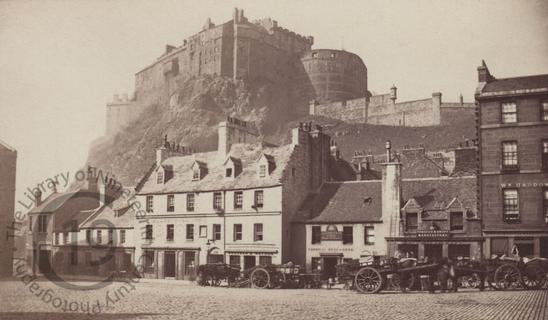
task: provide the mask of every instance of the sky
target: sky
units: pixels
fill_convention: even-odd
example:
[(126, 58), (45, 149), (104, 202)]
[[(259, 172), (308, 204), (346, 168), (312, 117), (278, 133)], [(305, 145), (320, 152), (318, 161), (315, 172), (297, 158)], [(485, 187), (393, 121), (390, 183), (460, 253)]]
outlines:
[(483, 58), (496, 78), (548, 73), (548, 1), (464, 1), (347, 1), (297, 0), (259, 1), (78, 0), (0, 1), (0, 139), (18, 150), (16, 199), (22, 198), (24, 190), (61, 172), (73, 175), (86, 161), (91, 142), (102, 136), (105, 130), (105, 105), (115, 93), (133, 93), (134, 73), (153, 62), (164, 50), (166, 44), (180, 45), (185, 38), (200, 31), (207, 17), (219, 24), (231, 20), (233, 7), (243, 8), (249, 20), (270, 17), (278, 21), (279, 25), (303, 35), (313, 35), (315, 42), (313, 48), (343, 49), (358, 54), (367, 66), (369, 91), (385, 94), (394, 83), (398, 88), (398, 101), (428, 98), (432, 92), (441, 91), (445, 102), (456, 102), (461, 92), (466, 102), (472, 102), (477, 79), (476, 69)]

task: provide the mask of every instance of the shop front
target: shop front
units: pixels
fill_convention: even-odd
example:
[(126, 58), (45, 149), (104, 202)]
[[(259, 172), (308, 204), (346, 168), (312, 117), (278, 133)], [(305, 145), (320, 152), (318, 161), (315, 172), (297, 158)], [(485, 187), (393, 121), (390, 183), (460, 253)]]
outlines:
[(142, 265), (143, 269), (143, 276), (146, 278), (161, 279), (184, 280), (195, 280), (197, 270), (196, 270), (200, 260), (200, 248), (148, 248), (143, 250), (143, 254), (138, 263)]

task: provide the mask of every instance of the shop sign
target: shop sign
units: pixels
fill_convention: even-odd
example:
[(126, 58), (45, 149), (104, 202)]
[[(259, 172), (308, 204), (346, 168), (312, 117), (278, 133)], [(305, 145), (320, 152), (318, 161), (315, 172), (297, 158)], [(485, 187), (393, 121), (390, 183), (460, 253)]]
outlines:
[(334, 225), (328, 225), (326, 231), (321, 232), (321, 240), (324, 241), (342, 241), (342, 232), (339, 232), (336, 226)]
[(523, 183), (517, 182), (519, 183), (503, 183), (501, 184), (501, 188), (519, 188), (538, 187), (548, 187), (548, 182), (521, 182)]

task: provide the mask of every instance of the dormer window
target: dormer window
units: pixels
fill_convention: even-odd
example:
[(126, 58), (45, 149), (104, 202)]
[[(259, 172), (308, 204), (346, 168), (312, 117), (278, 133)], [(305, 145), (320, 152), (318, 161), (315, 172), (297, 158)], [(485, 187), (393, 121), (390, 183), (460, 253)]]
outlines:
[(266, 177), (267, 171), (267, 165), (263, 164), (265, 165), (260, 165), (259, 168), (259, 177), (263, 178)]
[(205, 163), (199, 161), (195, 161), (191, 167), (192, 173), (192, 180), (194, 181), (201, 180), (207, 173), (207, 167)]
[(225, 176), (228, 177), (232, 177), (233, 172), (232, 168), (226, 168), (226, 172)]
[(158, 171), (157, 174), (157, 184), (163, 184), (164, 182), (164, 175), (163, 171)]
[(224, 163), (225, 174), (225, 178), (234, 178), (238, 176), (241, 173), (242, 169), (241, 160), (238, 159), (233, 157), (228, 157)]
[(200, 180), (200, 170), (198, 169), (194, 169), (193, 172), (193, 180)]
[(257, 162), (257, 170), (259, 178), (264, 178), (268, 176), (274, 170), (275, 166), (274, 158), (272, 156), (262, 153)]

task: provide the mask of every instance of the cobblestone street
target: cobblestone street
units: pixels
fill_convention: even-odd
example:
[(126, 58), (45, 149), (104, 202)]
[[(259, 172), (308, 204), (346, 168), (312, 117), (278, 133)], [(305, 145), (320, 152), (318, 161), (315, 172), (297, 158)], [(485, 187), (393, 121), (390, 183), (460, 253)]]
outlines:
[[(463, 290), (457, 293), (406, 293), (387, 292), (373, 295), (365, 295), (338, 289), (293, 290), (285, 289), (267, 290), (199, 287), (189, 283), (169, 281), (142, 281), (136, 284), (134, 289), (122, 282), (116, 282), (99, 290), (79, 291), (63, 289), (47, 281), (33, 282), (26, 286), (20, 281), (2, 282), (0, 289), (0, 319), (193, 319), (498, 319), (548, 319), (548, 290), (504, 292), (491, 291)], [(50, 288), (49, 295), (43, 294)]]

